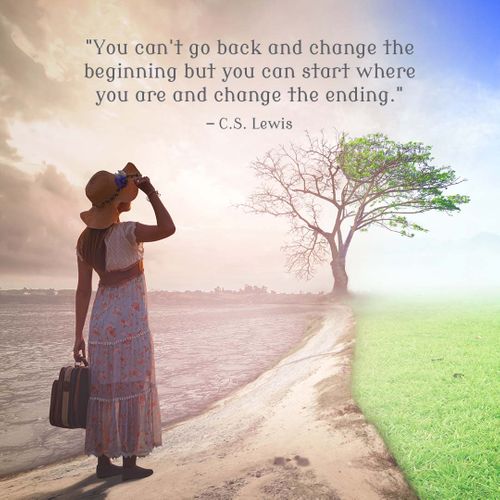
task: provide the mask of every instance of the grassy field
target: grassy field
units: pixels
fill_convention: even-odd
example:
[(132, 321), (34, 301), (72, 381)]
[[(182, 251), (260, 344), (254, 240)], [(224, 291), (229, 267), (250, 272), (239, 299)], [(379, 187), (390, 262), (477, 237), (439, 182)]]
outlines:
[(374, 297), (355, 298), (351, 304), (355, 313), (357, 326), (356, 347), (353, 366), (353, 393), (366, 418), (376, 426), (411, 484), (421, 499), (460, 499), (473, 500), (500, 499), (500, 297), (456, 297), (447, 299)]

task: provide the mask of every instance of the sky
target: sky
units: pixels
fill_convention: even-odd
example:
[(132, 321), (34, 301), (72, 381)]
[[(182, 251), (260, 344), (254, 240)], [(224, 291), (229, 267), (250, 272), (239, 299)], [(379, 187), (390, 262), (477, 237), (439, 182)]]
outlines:
[[(174, 237), (145, 244), (145, 270), (149, 289), (183, 290), (238, 289), (249, 283), (280, 291), (329, 291), (333, 283), (328, 261), (318, 266), (314, 278), (305, 281), (286, 271), (282, 246), (288, 242), (288, 221), (268, 215), (246, 213), (234, 206), (245, 201), (259, 183), (249, 164), (281, 144), (304, 144), (306, 130), (316, 136), (323, 128), (333, 139), (334, 131), (343, 130), (354, 136), (380, 131), (397, 141), (420, 141), (431, 146), (436, 165), (449, 165), (466, 181), (448, 191), (469, 195), (472, 201), (452, 216), (442, 213), (419, 214), (411, 219), (430, 230), (408, 239), (378, 227), (355, 235), (347, 259), (350, 288), (355, 291), (395, 291), (477, 289), (499, 289), (500, 230), (495, 206), (500, 178), (500, 92), (499, 9), (497, 2), (359, 0), (351, 2), (325, 1), (133, 1), (88, 2), (4, 0), (0, 5), (0, 231), (0, 288), (74, 288), (76, 284), (75, 241), (84, 227), (78, 214), (91, 206), (84, 193), (85, 183), (96, 170), (116, 171), (132, 160), (157, 188), (176, 225)], [(301, 40), (376, 43), (394, 39), (415, 45), (415, 55), (376, 59), (384, 64), (415, 66), (416, 78), (402, 82), (403, 92), (395, 94), (395, 101), (383, 107), (376, 103), (276, 103), (265, 107), (258, 103), (111, 103), (95, 106), (95, 89), (161, 89), (165, 82), (100, 82), (84, 78), (83, 65), (130, 64), (141, 63), (132, 55), (98, 56), (84, 41), (90, 38), (121, 42), (182, 40), (188, 43), (223, 39), (242, 42), (257, 39), (263, 43)], [(204, 124), (221, 116), (256, 116), (262, 119), (293, 119), (293, 130), (225, 131)], [(154, 224), (154, 213), (143, 195), (121, 219)], [(216, 57), (217, 64), (276, 64), (276, 56)], [(233, 84), (241, 88), (287, 88), (289, 83), (259, 81)], [(166, 65), (166, 56), (152, 56), (144, 60)], [(178, 85), (186, 89), (199, 89), (199, 81)], [(321, 91), (332, 87), (331, 80), (314, 85)], [(311, 62), (311, 56), (295, 57), (294, 64)], [(174, 64), (195, 63), (188, 57), (177, 57)], [(210, 90), (224, 85), (215, 81), (203, 81)], [(320, 62), (334, 65), (326, 56)], [(343, 58), (353, 65), (355, 58)]]

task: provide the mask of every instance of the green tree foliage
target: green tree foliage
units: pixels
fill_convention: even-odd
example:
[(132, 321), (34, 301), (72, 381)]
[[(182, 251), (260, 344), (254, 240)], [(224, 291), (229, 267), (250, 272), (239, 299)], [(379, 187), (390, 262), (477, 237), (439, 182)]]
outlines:
[(431, 147), (418, 142), (396, 143), (380, 132), (349, 140), (344, 135), (341, 139), (343, 146), (343, 171), (349, 184), (349, 191), (361, 194), (352, 196), (352, 202), (359, 205), (356, 229), (361, 230), (375, 224), (383, 226), (404, 236), (413, 237), (416, 231), (428, 231), (421, 226), (408, 221), (407, 215), (433, 210), (449, 213), (460, 210), (459, 205), (470, 202), (469, 196), (456, 194), (444, 195), (444, 190), (465, 180), (457, 177), (455, 172), (449, 166), (439, 167), (432, 165)]

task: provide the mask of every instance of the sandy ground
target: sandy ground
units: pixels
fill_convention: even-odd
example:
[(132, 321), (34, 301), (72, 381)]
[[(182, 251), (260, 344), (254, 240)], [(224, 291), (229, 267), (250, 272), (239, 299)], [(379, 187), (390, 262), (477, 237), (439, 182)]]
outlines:
[(163, 432), (163, 447), (154, 449), (148, 457), (138, 459), (138, 465), (155, 469), (153, 475), (141, 480), (122, 482), (120, 476), (98, 480), (95, 475), (96, 457), (86, 457), (39, 468), (0, 482), (1, 498), (49, 499), (54, 498), (164, 499), (360, 499), (416, 499), (383, 442), (372, 425), (367, 423), (350, 395), (351, 362), (355, 338), (355, 322), (350, 308), (344, 304), (334, 304), (331, 312), (311, 327), (301, 343), (277, 364), (250, 383), (212, 406), (199, 416), (174, 424)]

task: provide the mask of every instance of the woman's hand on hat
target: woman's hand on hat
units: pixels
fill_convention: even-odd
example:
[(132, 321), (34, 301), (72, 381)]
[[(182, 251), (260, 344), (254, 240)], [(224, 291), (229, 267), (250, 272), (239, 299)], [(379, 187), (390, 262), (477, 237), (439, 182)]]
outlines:
[(145, 176), (134, 179), (136, 186), (145, 193), (149, 194), (154, 191), (155, 191), (155, 189), (151, 183), (149, 177)]

